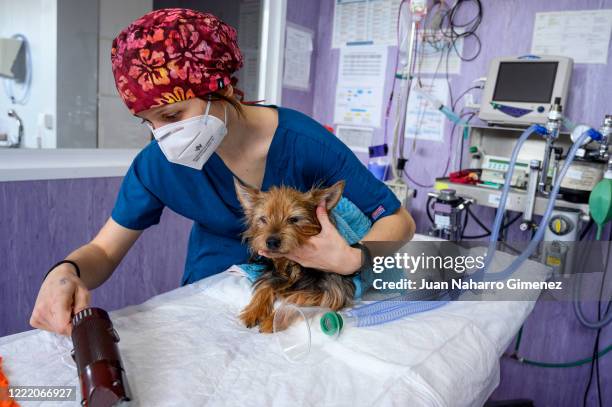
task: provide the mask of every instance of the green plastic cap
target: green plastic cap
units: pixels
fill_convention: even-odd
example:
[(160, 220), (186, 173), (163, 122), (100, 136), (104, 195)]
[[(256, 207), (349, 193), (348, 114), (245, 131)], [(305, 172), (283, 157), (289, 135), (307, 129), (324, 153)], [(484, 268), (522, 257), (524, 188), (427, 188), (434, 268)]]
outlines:
[(469, 152), (473, 154), (478, 152), (478, 147), (476, 146), (472, 146), (469, 148)]
[(343, 326), (343, 320), (340, 314), (333, 311), (331, 311), (326, 313), (321, 317), (320, 321), (320, 325), (322, 332), (329, 336), (334, 336), (338, 334), (341, 330)]

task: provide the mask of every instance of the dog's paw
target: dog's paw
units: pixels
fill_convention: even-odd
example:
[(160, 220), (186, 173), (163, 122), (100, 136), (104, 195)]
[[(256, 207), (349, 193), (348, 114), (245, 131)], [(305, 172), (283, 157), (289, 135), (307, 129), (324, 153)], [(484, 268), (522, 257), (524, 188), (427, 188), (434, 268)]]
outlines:
[(239, 318), (244, 324), (247, 328), (251, 328), (257, 325), (259, 320), (259, 315), (252, 311), (247, 309), (246, 309), (239, 314)]
[(262, 333), (272, 333), (273, 331), (273, 317), (271, 316), (262, 320), (259, 325), (259, 332)]

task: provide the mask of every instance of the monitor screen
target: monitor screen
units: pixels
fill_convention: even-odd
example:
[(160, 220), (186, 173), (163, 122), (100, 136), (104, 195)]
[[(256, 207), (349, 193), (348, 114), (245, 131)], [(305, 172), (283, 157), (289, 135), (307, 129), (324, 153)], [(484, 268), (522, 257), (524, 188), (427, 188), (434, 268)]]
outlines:
[(501, 62), (499, 68), (492, 101), (507, 102), (550, 103), (554, 86), (558, 64), (558, 62)]

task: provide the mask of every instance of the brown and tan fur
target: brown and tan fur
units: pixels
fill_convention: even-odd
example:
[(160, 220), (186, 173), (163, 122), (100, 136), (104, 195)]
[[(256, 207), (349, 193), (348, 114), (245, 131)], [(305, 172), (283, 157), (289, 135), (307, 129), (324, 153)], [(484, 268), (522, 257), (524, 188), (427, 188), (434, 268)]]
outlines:
[[(244, 211), (247, 228), (242, 237), (247, 241), (252, 254), (256, 255), (260, 249), (283, 255), (304, 244), (311, 236), (316, 235), (322, 230), (316, 215), (316, 206), (324, 200), (328, 212), (335, 207), (342, 195), (345, 181), (340, 181), (327, 189), (313, 189), (304, 193), (288, 187), (272, 187), (269, 191), (263, 192), (235, 180), (236, 193)], [(260, 332), (273, 332), (274, 302), (278, 299), (305, 306), (322, 306), (337, 310), (349, 305), (354, 296), (355, 288), (351, 278), (334, 273), (304, 267), (286, 258), (282, 257), (268, 260), (266, 269), (254, 284), (252, 300), (241, 313), (240, 318), (248, 328), (259, 324)]]

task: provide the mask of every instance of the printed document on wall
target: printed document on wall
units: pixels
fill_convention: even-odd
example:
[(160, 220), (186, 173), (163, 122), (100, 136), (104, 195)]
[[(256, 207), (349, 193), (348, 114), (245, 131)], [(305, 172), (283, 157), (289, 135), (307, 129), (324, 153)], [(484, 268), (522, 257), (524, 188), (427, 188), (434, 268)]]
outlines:
[[(442, 142), (444, 138), (444, 134), (445, 116), (422, 95), (414, 91), (417, 81), (413, 80), (408, 103), (406, 116), (405, 137), (425, 140)], [(444, 78), (422, 81), (421, 87), (421, 91), (428, 93), (441, 102), (446, 105), (448, 97), (448, 84)]]
[(387, 65), (387, 47), (375, 46), (354, 46), (341, 49), (335, 104), (334, 122), (339, 124), (358, 125), (374, 127), (380, 126), (382, 116), (383, 94)]
[(347, 126), (339, 125), (336, 129), (336, 136), (354, 152), (360, 152), (364, 153), (369, 151), (368, 147), (372, 145), (372, 141), (374, 129), (370, 127), (365, 127)]
[(531, 53), (537, 55), (557, 55), (571, 57), (575, 63), (596, 64), (607, 64), (612, 24), (612, 9), (592, 10), (536, 13), (533, 36)]
[(286, 29), (285, 53), (284, 64), (283, 87), (293, 88), (301, 90), (309, 90), (310, 81), (311, 59), (313, 48), (313, 35), (312, 31), (300, 26), (288, 23)]
[(396, 31), (399, 8), (401, 0), (335, 0), (332, 48), (338, 48), (353, 43), (361, 43), (366, 42), (377, 45), (397, 45), (397, 35)]

